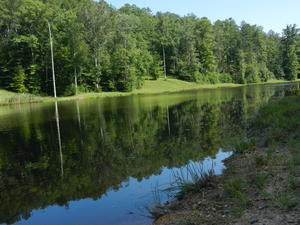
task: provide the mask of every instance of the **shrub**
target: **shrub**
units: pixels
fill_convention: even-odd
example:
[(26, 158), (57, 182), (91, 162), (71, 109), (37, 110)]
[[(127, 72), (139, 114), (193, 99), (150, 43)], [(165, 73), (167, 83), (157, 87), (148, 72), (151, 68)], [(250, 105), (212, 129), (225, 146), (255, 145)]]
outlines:
[(244, 153), (249, 152), (254, 150), (255, 144), (255, 139), (244, 139), (246, 140), (241, 140), (241, 141), (236, 143), (234, 147), (234, 152), (237, 153), (241, 154)]
[(76, 92), (75, 85), (73, 84), (69, 85), (68, 85), (65, 90), (63, 94), (65, 96), (72, 96), (76, 94)]
[(25, 86), (25, 79), (26, 77), (25, 72), (22, 66), (18, 66), (15, 70), (12, 76), (12, 79), (10, 84), (9, 87), (10, 90), (20, 93), (24, 93), (27, 92), (27, 88)]
[(233, 83), (233, 80), (231, 75), (227, 73), (223, 73), (218, 75), (219, 77), (219, 82), (222, 83)]

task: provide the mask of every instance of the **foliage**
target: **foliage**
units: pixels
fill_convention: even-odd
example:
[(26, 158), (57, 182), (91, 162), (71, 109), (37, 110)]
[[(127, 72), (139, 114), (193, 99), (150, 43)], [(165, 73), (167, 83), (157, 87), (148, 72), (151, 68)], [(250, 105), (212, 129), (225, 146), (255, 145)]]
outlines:
[(297, 29), (296, 25), (288, 25), (283, 31), (282, 47), (283, 57), (283, 69), (285, 74), (285, 78), (288, 80), (293, 80), (297, 79), (298, 73), (298, 69), (299, 65), (297, 53), (297, 39), (299, 39), (298, 34), (299, 29)]
[(36, 0), (2, 0), (0, 6), (0, 87), (19, 92), (53, 95), (49, 36), (47, 23), (51, 25), (53, 37), (55, 70), (56, 74), (57, 91), (59, 95), (68, 95), (77, 93), (69, 90), (73, 85), (86, 87), (87, 91), (119, 91), (126, 92), (141, 88), (144, 84), (145, 78), (150, 77), (155, 80), (161, 77), (174, 77), (185, 81), (214, 84), (219, 83), (252, 83), (266, 81), (275, 78), (293, 80), (298, 77), (299, 69), (299, 48), (300, 44), (297, 26), (288, 25), (284, 30), (282, 36), (273, 32), (265, 33), (261, 27), (243, 22), (240, 26), (231, 19), (217, 21), (213, 24), (206, 18), (199, 18), (192, 14), (183, 17), (169, 12), (153, 14), (150, 10), (127, 4), (118, 10), (114, 8), (104, 1), (82, 0), (67, 1), (63, 0), (48, 1)]
[(23, 68), (21, 67), (23, 66), (18, 66), (15, 70), (15, 71), (12, 77), (12, 81), (10, 82), (9, 89), (16, 92), (23, 93), (27, 91), (27, 90), (24, 83), (25, 83), (25, 73)]

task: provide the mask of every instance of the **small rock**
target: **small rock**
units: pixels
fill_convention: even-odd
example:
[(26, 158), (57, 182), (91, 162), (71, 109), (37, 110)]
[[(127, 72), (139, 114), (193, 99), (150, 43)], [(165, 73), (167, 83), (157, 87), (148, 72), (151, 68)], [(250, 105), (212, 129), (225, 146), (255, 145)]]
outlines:
[(194, 204), (192, 208), (194, 209), (194, 210), (198, 208), (198, 205), (196, 204)]
[(257, 219), (256, 220), (252, 220), (250, 223), (250, 224), (254, 224), (260, 221)]
[(267, 208), (266, 204), (265, 206), (260, 206), (259, 209), (260, 210)]

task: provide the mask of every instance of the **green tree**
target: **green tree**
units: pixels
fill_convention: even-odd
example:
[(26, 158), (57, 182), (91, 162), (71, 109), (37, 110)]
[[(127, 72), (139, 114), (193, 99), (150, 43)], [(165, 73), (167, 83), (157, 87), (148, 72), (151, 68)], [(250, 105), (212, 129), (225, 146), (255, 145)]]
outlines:
[(94, 66), (93, 72), (94, 78), (94, 82), (96, 90), (100, 90), (100, 83), (104, 65), (103, 66), (102, 57), (106, 59), (106, 49), (108, 42), (110, 42), (112, 35), (114, 26), (115, 11), (104, 1), (102, 0), (98, 2), (88, 1), (80, 10), (80, 19), (84, 26), (85, 39), (90, 48), (90, 52), (93, 60)]
[(285, 74), (285, 78), (288, 80), (294, 80), (297, 78), (298, 74), (298, 69), (299, 63), (298, 65), (297, 49), (297, 45), (296, 43), (299, 30), (296, 25), (288, 25), (283, 31), (282, 43), (283, 63), (283, 69)]
[(284, 79), (284, 72), (282, 66), (282, 60), (281, 43), (281, 39), (280, 35), (272, 31), (271, 30), (268, 34), (267, 43), (266, 42), (267, 48), (267, 66), (270, 72), (273, 73), (274, 77), (278, 79)]
[(194, 15), (190, 15), (183, 18), (180, 31), (180, 41), (178, 49), (179, 61), (178, 59), (177, 73), (176, 75), (179, 79), (197, 82), (200, 78), (200, 69), (201, 65), (199, 59), (199, 54), (196, 48), (196, 40), (195, 27), (197, 19)]
[(25, 78), (26, 80), (25, 72), (22, 66), (18, 66), (18, 68), (17, 66), (14, 73), (13, 73), (9, 87), (11, 90), (16, 92), (23, 93), (27, 91), (26, 87), (25, 86)]

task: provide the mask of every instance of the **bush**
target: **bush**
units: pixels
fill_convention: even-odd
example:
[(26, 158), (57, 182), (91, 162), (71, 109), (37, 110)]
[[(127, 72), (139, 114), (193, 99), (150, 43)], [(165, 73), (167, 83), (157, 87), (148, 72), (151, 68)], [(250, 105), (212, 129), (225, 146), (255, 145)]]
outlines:
[(247, 66), (245, 72), (245, 77), (246, 83), (256, 83), (260, 81), (260, 79), (258, 69), (257, 67), (251, 64)]
[[(72, 96), (76, 94), (76, 88), (74, 84), (72, 84), (68, 86), (67, 87), (65, 90), (63, 95), (66, 96)], [(84, 93), (90, 92), (89, 91), (88, 87), (83, 85), (84, 86), (78, 86), (77, 89), (77, 94)]]
[(210, 73), (207, 75), (207, 79), (210, 84), (215, 84), (220, 83), (219, 78), (219, 74), (217, 73)]
[(65, 90), (63, 94), (65, 96), (72, 96), (76, 94), (76, 89), (74, 84), (70, 84), (72, 85), (68, 85)]
[(24, 93), (28, 91), (26, 87), (25, 86), (25, 81), (26, 77), (25, 72), (22, 66), (18, 66), (15, 70), (13, 74), (11, 82), (9, 86), (9, 89), (16, 92), (20, 93)]
[(206, 75), (202, 75), (202, 79), (199, 79), (205, 83), (213, 84), (222, 83), (233, 83), (233, 80), (231, 75), (227, 73), (216, 73), (212, 72)]
[(231, 75), (227, 73), (221, 73), (223, 74), (219, 74), (219, 82), (222, 83), (233, 83), (233, 80)]

